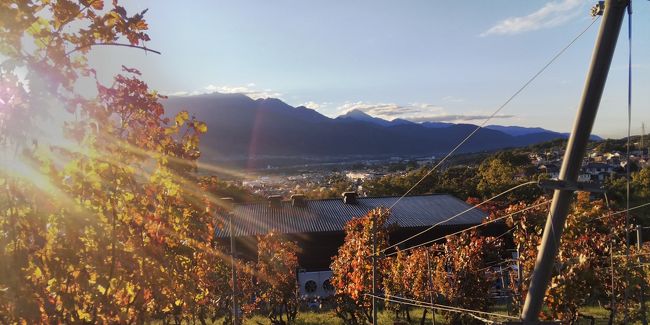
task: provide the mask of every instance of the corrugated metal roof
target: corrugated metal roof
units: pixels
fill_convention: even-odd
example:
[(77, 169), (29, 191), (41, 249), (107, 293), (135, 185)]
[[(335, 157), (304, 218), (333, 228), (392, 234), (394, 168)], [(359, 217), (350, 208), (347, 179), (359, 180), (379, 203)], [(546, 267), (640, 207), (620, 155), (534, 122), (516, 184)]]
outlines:
[[(290, 201), (283, 201), (280, 207), (272, 208), (265, 202), (236, 205), (233, 210), (233, 224), (235, 236), (251, 236), (265, 234), (272, 230), (287, 234), (292, 233), (307, 233), (337, 231), (342, 231), (346, 222), (352, 218), (365, 215), (369, 211), (378, 207), (390, 207), (399, 197), (359, 197), (356, 204), (346, 204), (340, 199), (307, 200), (305, 207), (293, 207)], [(461, 200), (450, 195), (440, 194), (432, 195), (408, 196), (403, 198), (392, 210), (389, 220), (389, 224), (396, 224), (401, 227), (420, 227), (431, 226), (472, 207)], [(488, 215), (479, 209), (473, 209), (441, 225), (472, 225), (480, 223)], [(228, 237), (228, 228), (216, 231), (218, 237)]]

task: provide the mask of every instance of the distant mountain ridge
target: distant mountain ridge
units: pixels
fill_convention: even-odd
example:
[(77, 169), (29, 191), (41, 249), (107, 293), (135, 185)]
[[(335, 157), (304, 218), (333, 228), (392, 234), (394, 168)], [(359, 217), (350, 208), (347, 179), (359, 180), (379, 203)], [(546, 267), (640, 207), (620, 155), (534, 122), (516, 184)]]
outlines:
[[(164, 101), (168, 116), (185, 109), (208, 125), (208, 133), (201, 139), (202, 158), (207, 160), (236, 159), (247, 161), (268, 157), (298, 157), (314, 159), (351, 156), (376, 157), (434, 155), (446, 153), (477, 127), (471, 124), (427, 123), (420, 124), (404, 120), (388, 121), (368, 115), (360, 111), (352, 111), (336, 118), (330, 118), (303, 106), (293, 107), (278, 99), (271, 98), (254, 100), (242, 94), (229, 94), (213, 93), (186, 97), (170, 97)], [(513, 135), (503, 131), (483, 127), (466, 143), (460, 148), (459, 152), (475, 152), (522, 146), (567, 137), (562, 134), (541, 129), (537, 132), (524, 132), (519, 130), (520, 135)]]
[[(521, 136), (538, 133), (552, 133), (560, 135), (566, 138), (571, 134), (569, 133), (563, 133), (552, 131), (538, 127), (529, 127), (511, 126), (489, 125), (484, 128), (500, 131), (513, 136)], [(604, 140), (600, 136), (594, 135), (592, 134), (590, 137), (591, 140), (597, 141)]]
[(372, 116), (358, 109), (353, 109), (346, 113), (335, 118), (336, 120), (347, 121), (354, 121), (367, 122), (383, 126), (392, 126), (408, 124), (417, 124), (407, 120), (397, 118), (391, 121)]

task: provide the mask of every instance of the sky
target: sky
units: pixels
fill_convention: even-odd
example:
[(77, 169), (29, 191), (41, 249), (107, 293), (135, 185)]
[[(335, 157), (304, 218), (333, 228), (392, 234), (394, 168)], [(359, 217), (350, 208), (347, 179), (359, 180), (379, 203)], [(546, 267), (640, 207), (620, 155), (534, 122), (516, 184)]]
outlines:
[[(535, 0), (449, 1), (415, 0), (409, 1), (357, 0), (299, 1), (277, 0), (199, 1), (140, 0), (122, 2), (132, 12), (149, 8), (145, 16), (150, 26), (148, 47), (163, 52), (159, 55), (127, 48), (99, 47), (92, 50), (90, 63), (96, 66), (101, 78), (106, 81), (124, 65), (140, 69), (150, 86), (164, 94), (187, 95), (217, 91), (244, 93), (254, 98), (277, 97), (294, 106), (304, 105), (330, 117), (338, 116), (352, 109), (360, 109), (372, 115), (386, 119), (403, 118), (419, 122), (430, 121), (481, 123), (559, 51), (591, 23), (590, 8), (596, 1), (570, 0), (542, 1)], [(579, 102), (600, 21), (597, 21), (577, 42), (488, 124), (540, 127), (563, 132), (570, 131)], [(632, 134), (640, 134), (642, 121), (650, 128), (650, 39), (650, 1), (634, 1), (633, 24), (633, 91)], [(593, 133), (605, 137), (623, 137), (627, 131), (627, 17), (622, 29)]]

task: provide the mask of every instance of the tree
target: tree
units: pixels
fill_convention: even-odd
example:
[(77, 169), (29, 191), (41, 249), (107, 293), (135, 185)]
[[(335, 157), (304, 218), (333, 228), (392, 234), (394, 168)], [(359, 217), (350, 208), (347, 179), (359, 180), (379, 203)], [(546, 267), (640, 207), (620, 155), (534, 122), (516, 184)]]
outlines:
[[(0, 144), (4, 161), (0, 169), (0, 181), (5, 189), (0, 201), (0, 321), (9, 323), (142, 323), (154, 319), (173, 320), (177, 323), (198, 317), (202, 323), (217, 294), (208, 276), (216, 259), (223, 257), (214, 244), (214, 233), (220, 208), (199, 183), (195, 174), (199, 136), (207, 131), (207, 126), (183, 111), (171, 119), (165, 117), (160, 95), (149, 89), (137, 70), (124, 67), (109, 86), (100, 84), (94, 71), (87, 63), (86, 53), (94, 46), (120, 45), (145, 49), (144, 44), (149, 38), (143, 12), (131, 16), (115, 0), (110, 5), (101, 0), (79, 0), (37, 1), (22, 0), (0, 3), (0, 55), (4, 60), (0, 66)], [(88, 97), (77, 92), (77, 85), (85, 82), (96, 86), (96, 96)], [(66, 119), (62, 126), (39, 124), (39, 117), (49, 115)]]
[[(347, 324), (364, 324), (372, 321), (372, 299), (367, 294), (373, 294), (372, 281), (372, 262), (371, 257), (387, 246), (388, 242), (387, 221), (390, 213), (386, 209), (378, 208), (368, 212), (365, 216), (352, 218), (345, 226), (345, 239), (331, 265), (332, 273), (332, 284), (335, 288), (336, 314)], [(378, 258), (378, 272), (376, 282), (380, 286), (387, 264), (385, 260)], [(377, 250), (373, 250), (373, 233), (375, 234), (377, 243)]]
[(273, 231), (266, 235), (258, 238), (258, 258), (255, 275), (257, 280), (256, 287), (255, 307), (266, 312), (272, 324), (281, 324), (294, 323), (297, 315), (299, 304), (299, 290), (297, 280), (298, 261), (297, 256), (298, 248), (295, 243), (283, 239)]
[(496, 158), (491, 158), (481, 163), (478, 173), (479, 182), (476, 189), (485, 196), (490, 197), (502, 192), (512, 187), (517, 184), (516, 177), (518, 173), (518, 169), (509, 162)]
[(644, 199), (647, 203), (647, 199), (650, 198), (650, 167), (646, 167), (632, 174), (631, 186), (635, 196), (641, 199)]

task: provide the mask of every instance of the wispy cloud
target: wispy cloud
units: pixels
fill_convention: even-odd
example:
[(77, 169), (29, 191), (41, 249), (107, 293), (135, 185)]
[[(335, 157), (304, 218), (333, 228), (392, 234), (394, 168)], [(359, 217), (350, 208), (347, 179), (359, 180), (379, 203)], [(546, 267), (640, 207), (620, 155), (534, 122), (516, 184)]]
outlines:
[(355, 102), (350, 102), (344, 104), (337, 109), (343, 114), (355, 110), (359, 110), (370, 115), (386, 119), (392, 119), (420, 112), (416, 107), (401, 105), (393, 103), (377, 103)]
[[(416, 122), (466, 122), (478, 120), (483, 120), (489, 117), (489, 114), (483, 114), (479, 112), (474, 112), (467, 114), (451, 114), (446, 111), (444, 107), (437, 105), (426, 103), (414, 103), (406, 105), (402, 105), (394, 103), (378, 103), (353, 102), (346, 103), (338, 108), (338, 111), (344, 114), (353, 110), (359, 110), (372, 116), (388, 120), (399, 118)], [(513, 115), (495, 115), (493, 119), (506, 119), (513, 118)]]
[(283, 95), (281, 93), (274, 91), (270, 89), (258, 89), (254, 83), (250, 83), (244, 86), (219, 86), (211, 84), (207, 86), (197, 90), (191, 91), (180, 91), (167, 94), (173, 96), (189, 96), (212, 93), (216, 92), (230, 94), (237, 93), (245, 95), (250, 97), (254, 99), (265, 98), (279, 98)]
[[(468, 115), (462, 114), (458, 115), (452, 114), (445, 114), (437, 116), (427, 116), (419, 118), (408, 119), (414, 122), (467, 122), (481, 120), (485, 120), (491, 116), (488, 114), (480, 114), (476, 115), (472, 114)], [(510, 115), (500, 114), (501, 115), (496, 115), (491, 119), (507, 119), (514, 118), (514, 115)]]
[(499, 35), (512, 35), (526, 32), (555, 27), (564, 24), (574, 17), (580, 12), (578, 9), (584, 4), (584, 0), (562, 0), (547, 3), (541, 8), (532, 13), (525, 16), (515, 17), (511, 17), (501, 21), (486, 31), (480, 34), (480, 36)]

